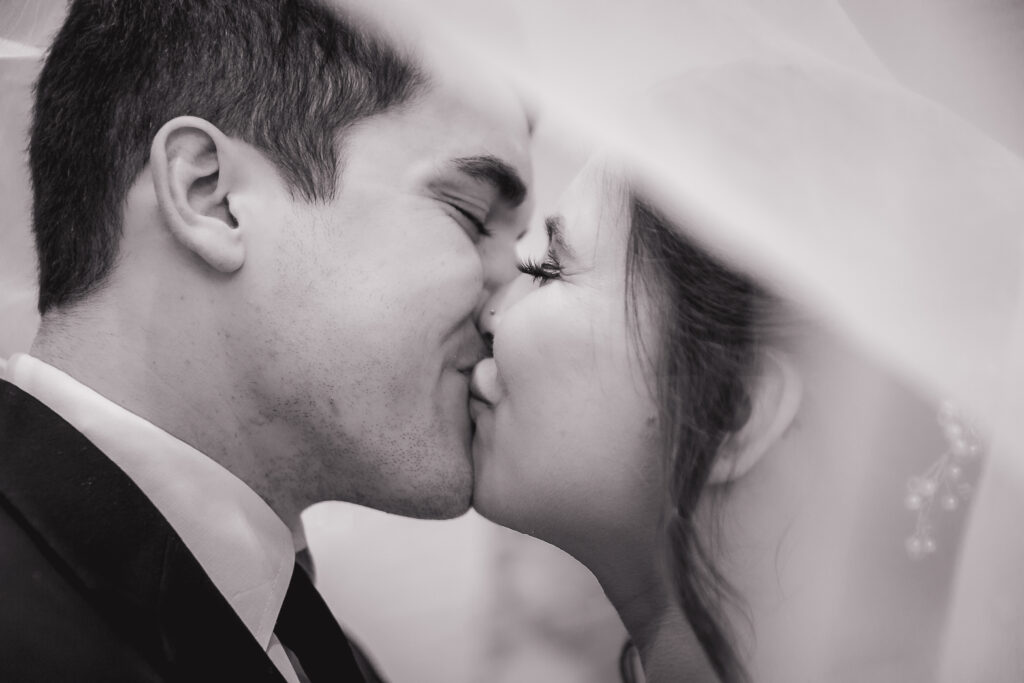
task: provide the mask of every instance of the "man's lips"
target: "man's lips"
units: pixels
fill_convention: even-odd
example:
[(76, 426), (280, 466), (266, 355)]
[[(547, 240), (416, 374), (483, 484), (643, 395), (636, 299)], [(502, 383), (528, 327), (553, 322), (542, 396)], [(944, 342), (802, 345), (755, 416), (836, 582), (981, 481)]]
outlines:
[(457, 371), (467, 377), (467, 380), (471, 376), (477, 364), (490, 356), (489, 351), (483, 339), (475, 334), (472, 337), (464, 342), (459, 350), (450, 361)]
[(492, 405), (488, 399), (482, 394), (474, 379), (471, 379), (469, 387), (470, 395), (471, 399), (479, 401), (489, 406)]
[(492, 404), (482, 392), (477, 380), (477, 376), (475, 372), (470, 382), (469, 387), (470, 400), (469, 401), (469, 412), (475, 430), (478, 425), (482, 416), (493, 408)]

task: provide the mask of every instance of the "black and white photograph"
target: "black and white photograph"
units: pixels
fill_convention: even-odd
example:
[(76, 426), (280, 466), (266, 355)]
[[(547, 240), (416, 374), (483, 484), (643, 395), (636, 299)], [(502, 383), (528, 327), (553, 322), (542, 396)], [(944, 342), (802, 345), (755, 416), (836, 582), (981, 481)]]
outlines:
[(1024, 683), (1024, 0), (0, 0), (0, 683)]

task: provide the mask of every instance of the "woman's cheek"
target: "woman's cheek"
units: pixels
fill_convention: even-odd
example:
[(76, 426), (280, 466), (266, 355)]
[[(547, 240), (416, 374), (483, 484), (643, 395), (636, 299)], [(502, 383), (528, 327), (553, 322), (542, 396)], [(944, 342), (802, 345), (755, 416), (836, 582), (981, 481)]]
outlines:
[(536, 391), (536, 387), (543, 384), (545, 376), (552, 370), (552, 361), (543, 354), (544, 341), (551, 333), (550, 316), (546, 314), (540, 290), (531, 294), (507, 311), (495, 335), (493, 351), (500, 381), (505, 391), (505, 400), (518, 401)]
[(600, 350), (594, 348), (595, 332), (592, 321), (586, 318), (591, 312), (593, 302), (580, 299), (568, 285), (553, 284), (536, 290), (509, 309), (495, 335), (494, 354), (500, 382), (504, 389), (504, 405), (497, 408), (497, 415), (507, 428), (519, 431), (519, 440), (533, 440), (557, 425), (560, 432), (571, 427), (565, 421), (572, 406), (590, 401), (587, 394), (594, 381), (594, 360)]

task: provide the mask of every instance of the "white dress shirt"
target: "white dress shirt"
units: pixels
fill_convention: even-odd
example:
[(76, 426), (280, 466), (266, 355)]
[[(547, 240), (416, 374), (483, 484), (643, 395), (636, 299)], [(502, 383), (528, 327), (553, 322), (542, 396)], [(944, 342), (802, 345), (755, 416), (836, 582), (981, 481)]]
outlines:
[(15, 354), (6, 363), (6, 379), (47, 406), (73, 426), (131, 478), (176, 531), (230, 605), (289, 682), (298, 683), (297, 675), (273, 632), (291, 577), (295, 555), (293, 539), (287, 526), (258, 494), (225, 468), (177, 438), (109, 400), (49, 364), (26, 354)]

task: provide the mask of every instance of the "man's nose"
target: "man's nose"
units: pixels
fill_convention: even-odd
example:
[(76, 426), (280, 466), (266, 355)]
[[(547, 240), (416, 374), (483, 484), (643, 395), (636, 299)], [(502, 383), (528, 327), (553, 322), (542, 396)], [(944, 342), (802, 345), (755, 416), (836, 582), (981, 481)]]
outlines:
[(519, 273), (517, 265), (518, 261), (516, 252), (517, 238), (507, 230), (504, 230), (483, 241), (480, 246), (480, 257), (483, 268), (483, 288), (487, 296), (493, 296), (503, 287), (513, 280)]

